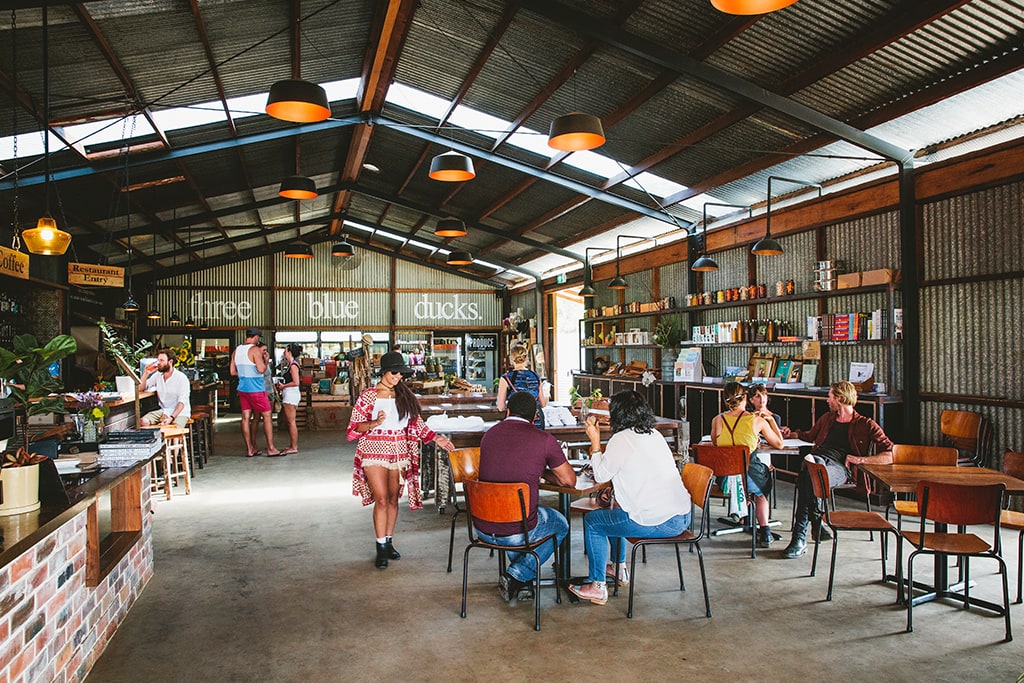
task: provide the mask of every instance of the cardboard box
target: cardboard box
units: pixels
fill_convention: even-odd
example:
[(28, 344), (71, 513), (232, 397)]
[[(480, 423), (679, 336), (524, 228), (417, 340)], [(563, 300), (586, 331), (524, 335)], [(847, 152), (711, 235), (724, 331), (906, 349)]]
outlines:
[(885, 284), (900, 282), (900, 271), (892, 269), (878, 269), (861, 273), (861, 282), (862, 286), (878, 285)]
[(861, 273), (840, 274), (837, 279), (837, 289), (847, 289), (860, 287), (862, 284)]

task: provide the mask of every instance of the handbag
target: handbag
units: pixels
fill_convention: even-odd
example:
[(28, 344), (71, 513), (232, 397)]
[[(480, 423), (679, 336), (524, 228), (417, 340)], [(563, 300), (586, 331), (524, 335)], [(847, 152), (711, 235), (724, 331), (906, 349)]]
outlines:
[(601, 489), (592, 495), (595, 502), (599, 508), (603, 508), (605, 509), (613, 507), (614, 503), (614, 491), (613, 486), (609, 485), (608, 487)]

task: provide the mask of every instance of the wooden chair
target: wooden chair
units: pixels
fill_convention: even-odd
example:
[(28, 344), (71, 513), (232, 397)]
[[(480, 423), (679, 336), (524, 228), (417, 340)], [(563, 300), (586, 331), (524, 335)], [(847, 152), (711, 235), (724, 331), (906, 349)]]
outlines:
[[(469, 543), (464, 552), (464, 559), (461, 618), (466, 618), (468, 575), (468, 555), (472, 548), (487, 548), (501, 552), (512, 551), (531, 555), (534, 559), (536, 570), (534, 581), (535, 630), (540, 631), (540, 581), (541, 563), (535, 549), (548, 542), (555, 545), (553, 556), (555, 565), (555, 577), (559, 576), (557, 535), (552, 534), (539, 538), (531, 538), (528, 529), (528, 504), (530, 493), (529, 487), (523, 483), (495, 483), (466, 479), (464, 485)], [(474, 519), (494, 523), (519, 523), (524, 540), (520, 545), (499, 545), (480, 538), (474, 528)], [(556, 603), (561, 603), (559, 582), (555, 580)]]
[(985, 416), (973, 411), (943, 410), (940, 416), (940, 429), (945, 440), (958, 450), (959, 466), (969, 466), (988, 467), (991, 461), (991, 424)]
[[(958, 462), (958, 454), (955, 448), (950, 447), (897, 444), (893, 446), (893, 464), (936, 466), (956, 466)], [(897, 512), (897, 530), (901, 530), (902, 516), (919, 517), (918, 502), (914, 500), (905, 500), (893, 499), (885, 511), (887, 519), (890, 507)]]
[[(1018, 537), (1018, 562), (1017, 591), (1016, 604), (1022, 603), (1022, 581), (1024, 577), (1024, 513), (1003, 509), (1000, 516), (1000, 524), (1003, 529), (1015, 530), (1019, 532)], [(1005, 451), (1003, 460), (1002, 469), (1004, 473), (1019, 479), (1024, 479), (1024, 453), (1009, 451)]]
[(696, 524), (691, 523), (691, 528), (676, 536), (664, 538), (627, 538), (632, 545), (630, 568), (629, 601), (627, 618), (632, 618), (634, 594), (636, 583), (636, 557), (638, 549), (651, 545), (674, 545), (680, 584), (679, 590), (684, 592), (685, 586), (679, 546), (683, 543), (696, 550), (700, 569), (707, 619), (712, 616), (709, 599), (703, 555), (699, 542), (709, 534), (710, 516), (708, 509), (708, 499), (710, 495), (714, 474), (710, 467), (694, 463), (686, 463), (683, 467), (681, 478), (690, 495), (692, 503), (691, 515), (695, 515), (698, 508), (700, 512), (700, 518)]
[[(881, 532), (880, 546), (882, 571), (881, 575), (884, 582), (886, 575), (887, 548), (884, 535), (891, 532), (896, 535), (896, 528), (878, 512), (864, 511), (836, 511), (834, 498), (829, 489), (827, 468), (818, 462), (806, 462), (813, 492), (823, 510), (823, 521), (832, 531), (832, 548), (828, 588), (826, 600), (832, 601), (839, 531), (856, 531)], [(820, 540), (820, 526), (814, 541), (815, 545), (810, 576), (815, 576)]]
[[(754, 502), (747, 489), (746, 474), (749, 467), (750, 457), (749, 450), (744, 446), (715, 446), (700, 444), (695, 447), (695, 453), (697, 462), (712, 469), (715, 477), (738, 476), (742, 486), (747, 507), (747, 517), (751, 531), (751, 557), (756, 559), (756, 524)], [(728, 494), (723, 493), (716, 483), (711, 490), (710, 497), (728, 498)]]
[[(913, 632), (912, 616), (915, 599), (913, 593), (913, 568), (915, 559), (921, 554), (940, 555), (955, 555), (961, 560), (963, 568), (963, 606), (966, 611), (970, 606), (970, 557), (985, 557), (995, 559), (998, 563), (1002, 581), (1003, 605), (1001, 609), (993, 603), (985, 606), (1005, 616), (1005, 642), (1012, 641), (1006, 564), (1000, 555), (1000, 517), (1005, 488), (1005, 484), (977, 485), (954, 484), (920, 481), (917, 488), (917, 496), (923, 520), (930, 520), (937, 525), (955, 525), (959, 527), (986, 524), (994, 525), (994, 536), (991, 544), (973, 533), (950, 533), (943, 531), (926, 533), (924, 524), (915, 532), (900, 531), (898, 547), (897, 565), (901, 567), (903, 539), (917, 549), (908, 557), (906, 584), (909, 588), (907, 599), (907, 632)], [(935, 591), (946, 591), (946, 586), (935, 586)]]
[(451, 487), (455, 510), (452, 516), (447, 572), (451, 573), (452, 569), (453, 553), (456, 524), (459, 515), (465, 513), (466, 509), (460, 505), (455, 488), (455, 484), (462, 483), (468, 480), (477, 480), (480, 458), (480, 451), (479, 447), (456, 449), (448, 453), (450, 467)]

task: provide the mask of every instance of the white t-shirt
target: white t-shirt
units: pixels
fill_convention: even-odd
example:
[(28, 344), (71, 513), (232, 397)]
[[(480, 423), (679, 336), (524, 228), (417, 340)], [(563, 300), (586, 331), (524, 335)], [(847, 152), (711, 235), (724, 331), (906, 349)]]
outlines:
[(635, 523), (646, 526), (656, 526), (679, 514), (685, 514), (691, 512), (691, 502), (689, 494), (684, 486), (670, 450), (662, 435), (656, 431), (643, 435), (631, 429), (616, 432), (609, 440), (603, 453), (595, 453), (591, 460), (595, 480), (599, 482), (612, 481), (615, 500)]
[(161, 409), (166, 415), (173, 415), (178, 403), (182, 403), (183, 407), (178, 417), (191, 418), (190, 394), (192, 389), (189, 380), (184, 374), (176, 369), (172, 369), (171, 377), (165, 380), (163, 373), (155, 372), (149, 377), (146, 387), (147, 391), (156, 391)]

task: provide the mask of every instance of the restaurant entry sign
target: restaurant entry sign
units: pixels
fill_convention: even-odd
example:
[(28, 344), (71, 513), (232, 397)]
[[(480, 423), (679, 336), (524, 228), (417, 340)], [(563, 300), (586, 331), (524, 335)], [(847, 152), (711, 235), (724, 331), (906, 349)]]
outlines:
[(105, 287), (122, 288), (124, 284), (124, 268), (115, 266), (104, 266), (71, 262), (68, 266), (68, 283), (73, 284)]

